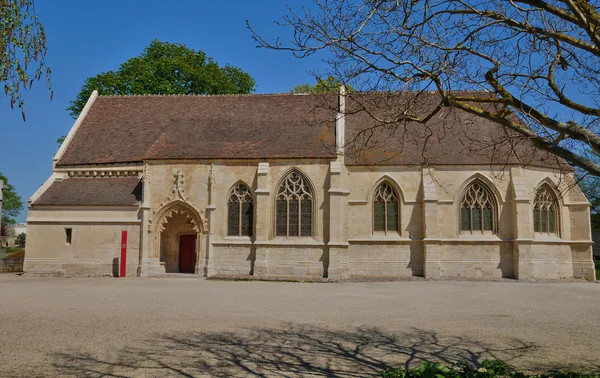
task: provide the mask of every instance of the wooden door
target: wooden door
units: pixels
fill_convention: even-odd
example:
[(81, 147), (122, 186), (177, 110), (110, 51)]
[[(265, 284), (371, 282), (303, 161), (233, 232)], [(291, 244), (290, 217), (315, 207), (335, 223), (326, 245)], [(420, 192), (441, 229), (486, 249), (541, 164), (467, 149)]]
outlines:
[(196, 258), (196, 241), (197, 235), (181, 235), (179, 242), (179, 269), (180, 273), (195, 273)]

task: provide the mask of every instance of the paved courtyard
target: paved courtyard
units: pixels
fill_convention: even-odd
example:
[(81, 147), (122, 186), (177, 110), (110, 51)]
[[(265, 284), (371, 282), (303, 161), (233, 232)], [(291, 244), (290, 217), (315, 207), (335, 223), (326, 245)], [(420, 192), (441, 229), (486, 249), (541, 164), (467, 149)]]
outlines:
[(466, 360), (476, 363), (486, 358), (502, 358), (521, 368), (535, 370), (555, 367), (600, 370), (600, 284), (572, 283), (550, 283), (429, 281), (337, 284), (209, 281), (193, 278), (103, 279), (47, 278), (26, 278), (4, 273), (0, 278), (0, 376), (67, 376), (90, 377), (113, 376), (137, 377), (182, 376), (316, 376), (349, 377), (374, 376), (387, 365), (416, 364), (423, 360), (455, 361)]

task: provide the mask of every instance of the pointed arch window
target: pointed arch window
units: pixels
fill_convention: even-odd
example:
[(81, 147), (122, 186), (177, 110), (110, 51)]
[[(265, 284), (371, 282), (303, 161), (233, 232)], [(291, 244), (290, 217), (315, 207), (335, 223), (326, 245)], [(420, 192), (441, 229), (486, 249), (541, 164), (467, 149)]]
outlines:
[(495, 232), (496, 228), (497, 211), (493, 194), (487, 187), (487, 186), (478, 180), (476, 180), (469, 185), (466, 189), (461, 202), (460, 221), (461, 227), (461, 231), (470, 232), (484, 232), (488, 231)]
[(553, 190), (546, 184), (544, 184), (537, 190), (534, 202), (533, 212), (534, 228), (534, 232), (553, 234), (558, 234), (558, 223), (557, 200)]
[(232, 189), (229, 195), (228, 202), (228, 236), (251, 236), (253, 228), (253, 203), (252, 196), (248, 187), (244, 184), (237, 184)]
[(303, 176), (296, 172), (292, 172), (287, 176), (279, 187), (276, 199), (276, 236), (312, 236), (313, 207), (313, 196), (307, 181)]
[(374, 220), (373, 218), (374, 231), (379, 232), (399, 232), (399, 198), (394, 188), (388, 182), (384, 182), (377, 187), (373, 200), (373, 208)]

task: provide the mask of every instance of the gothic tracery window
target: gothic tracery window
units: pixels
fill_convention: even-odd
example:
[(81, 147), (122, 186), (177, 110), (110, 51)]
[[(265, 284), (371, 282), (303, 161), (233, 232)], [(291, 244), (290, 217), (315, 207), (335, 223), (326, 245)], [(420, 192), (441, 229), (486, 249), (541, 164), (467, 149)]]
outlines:
[(378, 186), (375, 192), (373, 200), (374, 227), (374, 231), (379, 232), (399, 232), (399, 202), (397, 193), (389, 183), (385, 182)]
[(495, 232), (496, 220), (496, 209), (494, 203), (494, 197), (490, 190), (479, 180), (475, 180), (466, 189), (462, 199), (460, 215), (461, 230), (471, 232), (476, 231), (480, 232), (489, 231)]
[(557, 208), (557, 201), (553, 191), (546, 183), (537, 190), (534, 202), (533, 212), (534, 228), (534, 232), (553, 234), (557, 234), (558, 215)]
[(243, 184), (237, 184), (231, 191), (228, 200), (228, 236), (251, 236), (253, 228), (253, 203), (252, 196), (248, 187)]
[(312, 231), (313, 197), (309, 186), (305, 178), (297, 172), (291, 172), (285, 179), (279, 188), (276, 200), (276, 236), (312, 236)]

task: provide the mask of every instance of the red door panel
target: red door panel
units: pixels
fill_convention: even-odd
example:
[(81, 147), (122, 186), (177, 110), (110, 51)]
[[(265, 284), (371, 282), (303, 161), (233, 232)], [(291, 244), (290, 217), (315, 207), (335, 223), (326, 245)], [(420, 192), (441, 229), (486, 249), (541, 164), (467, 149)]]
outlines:
[(180, 235), (179, 252), (179, 271), (182, 273), (195, 273), (196, 257), (196, 235)]

